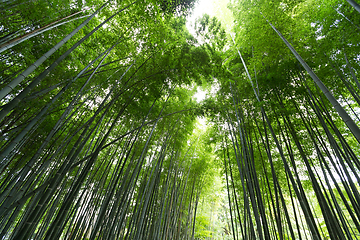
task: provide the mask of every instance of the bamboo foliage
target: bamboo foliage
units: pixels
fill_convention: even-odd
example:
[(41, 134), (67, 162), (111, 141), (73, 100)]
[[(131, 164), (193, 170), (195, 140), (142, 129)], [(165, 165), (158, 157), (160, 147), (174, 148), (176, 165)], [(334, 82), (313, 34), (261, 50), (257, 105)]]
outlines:
[[(192, 42), (190, 36), (184, 31), (171, 35), (177, 25), (183, 26), (183, 20), (174, 18), (171, 14), (165, 16), (156, 5), (142, 6), (135, 7), (137, 2), (124, 2), (114, 10), (109, 8), (110, 2), (105, 2), (82, 24), (65, 38), (69, 39), (89, 22), (88, 33), (72, 42), (68, 50), (63, 51), (59, 44), (50, 49), (60, 49), (53, 58), (48, 54), (41, 61), (49, 64), (48, 68), (42, 70), (37, 60), (26, 75), (17, 73), (16, 84), (11, 80), (4, 80), (2, 130), (4, 134), (1, 145), (1, 230), (1, 237), (9, 239), (52, 239), (57, 238), (80, 239), (148, 239), (152, 237), (167, 239), (193, 237), (195, 221), (191, 220), (191, 225), (187, 224), (185, 219), (195, 219), (201, 184), (196, 184), (197, 179), (203, 179), (202, 174), (192, 169), (194, 145), (187, 146), (186, 140), (193, 128), (194, 117), (193, 110), (199, 107), (188, 98), (189, 91), (177, 86), (187, 74), (199, 78), (198, 70), (190, 71), (184, 75), (185, 66), (178, 65), (175, 60), (185, 53), (190, 65), (199, 60), (195, 58), (195, 41), (189, 45), (186, 41)], [(117, 37), (97, 48), (87, 54), (86, 65), (74, 64), (81, 69), (74, 72), (65, 57), (77, 54), (83, 54), (81, 46), (92, 43), (99, 32), (106, 32), (101, 27), (115, 19), (121, 19), (119, 12), (130, 11), (129, 27), (136, 29), (131, 33), (122, 30)], [(138, 20), (137, 10), (150, 6), (156, 7), (155, 14), (168, 19), (166, 24), (164, 19), (155, 27)], [(38, 34), (48, 34), (62, 24), (53, 26)], [(21, 114), (29, 108), (27, 101), (37, 104), (29, 109), (33, 114)], [(3, 56), (11, 55), (9, 47), (2, 52)], [(21, 81), (28, 75), (35, 78), (30, 81)], [(60, 84), (50, 79), (55, 77), (62, 79)], [(70, 74), (58, 75), (68, 69)], [(151, 22), (154, 12), (148, 12)], [(192, 209), (192, 214), (187, 214), (186, 209)], [(150, 32), (154, 36), (147, 39)], [(62, 46), (67, 41), (60, 40)], [(200, 68), (205, 63), (198, 62)], [(167, 36), (174, 37), (170, 42)], [(194, 193), (190, 198), (188, 192)], [(157, 39), (160, 33), (162, 40)], [(139, 41), (133, 42), (132, 37)]]
[[(226, 163), (225, 174), (229, 206), (231, 217), (233, 239), (237, 239), (237, 232), (244, 239), (357, 239), (359, 214), (355, 213), (358, 206), (358, 139), (355, 134), (358, 130), (357, 114), (357, 69), (349, 62), (348, 53), (355, 50), (350, 48), (343, 48), (346, 53), (330, 47), (344, 45), (335, 41), (333, 45), (321, 48), (323, 56), (315, 61), (318, 51), (312, 51), (329, 41), (332, 32), (323, 34), (319, 39), (304, 41), (303, 36), (297, 37), (296, 26), (311, 22), (299, 21), (297, 13), (301, 13), (312, 21), (317, 17), (308, 15), (314, 8), (305, 1), (294, 3), (282, 1), (269, 2), (259, 1), (236, 1), (231, 7), (239, 24), (234, 27), (236, 33), (232, 49), (228, 52), (226, 65), (228, 72), (227, 77), (220, 79), (220, 93), (214, 98), (215, 104), (221, 104), (223, 109), (218, 116), (211, 114), (221, 136), (224, 150), (217, 155)], [(337, 7), (333, 6), (325, 11), (343, 11), (349, 7), (338, 3)], [(300, 65), (295, 61), (299, 61), (314, 81), (312, 85)], [(303, 31), (307, 38), (316, 37), (309, 28)], [(334, 88), (334, 94), (330, 96), (325, 84)], [(345, 116), (342, 123), (334, 110)], [(311, 60), (311, 68), (300, 54)], [(336, 51), (344, 55), (341, 59), (334, 55)], [(229, 175), (234, 183), (228, 184)], [(321, 16), (327, 21), (332, 17)], [(284, 42), (290, 51), (283, 48)], [(236, 225), (237, 220), (244, 225)], [(341, 100), (336, 102), (334, 95)], [(335, 66), (334, 62), (344, 64)], [(321, 22), (320, 27), (327, 25)], [(356, 32), (354, 39), (359, 38)], [(295, 51), (296, 46), (301, 53)], [(223, 153), (228, 151), (228, 157)], [(236, 211), (231, 210), (236, 206)]]
[[(191, 36), (185, 27), (187, 9), (193, 5), (194, 1), (96, 1), (76, 2), (62, 0), (45, 3), (19, 0), (1, 2), (0, 31), (0, 87), (0, 97), (0, 233), (2, 239), (216, 239), (358, 239), (360, 227), (360, 205), (359, 116), (358, 47), (359, 33), (352, 28), (360, 18), (354, 7), (336, 0), (320, 3), (308, 0), (298, 1), (235, 1), (230, 4), (235, 20), (231, 43), (218, 20), (206, 15), (197, 20), (195, 35)], [(199, 104), (193, 100), (194, 86), (212, 87), (215, 93)], [(208, 127), (205, 131), (197, 129), (196, 120), (200, 116), (206, 118)], [(224, 195), (214, 191), (216, 179), (223, 180)], [(28, 3), (37, 14), (26, 16)], [(218, 227), (208, 221), (208, 216), (217, 218)], [(222, 213), (214, 206), (221, 201)], [(50, 16), (40, 16), (41, 9)], [(83, 24), (77, 20), (87, 17)]]

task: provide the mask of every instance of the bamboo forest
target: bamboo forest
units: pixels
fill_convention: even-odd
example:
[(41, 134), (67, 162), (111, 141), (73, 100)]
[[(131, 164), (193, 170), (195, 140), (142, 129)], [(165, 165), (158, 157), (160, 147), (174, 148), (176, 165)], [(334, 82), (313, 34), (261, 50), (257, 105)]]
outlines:
[(360, 239), (360, 5), (354, 0), (207, 0), (205, 4), (213, 4), (215, 14), (205, 13), (189, 21), (199, 0), (0, 0), (0, 240), (106, 240), (162, 240), (183, 239), (286, 240)]

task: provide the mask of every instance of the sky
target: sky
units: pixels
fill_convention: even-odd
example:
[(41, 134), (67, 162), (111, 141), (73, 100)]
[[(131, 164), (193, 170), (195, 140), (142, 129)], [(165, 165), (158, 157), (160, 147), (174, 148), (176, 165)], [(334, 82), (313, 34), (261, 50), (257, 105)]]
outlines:
[(194, 32), (192, 26), (191, 28), (191, 23), (194, 23), (196, 19), (200, 17), (205, 13), (211, 16), (211, 17), (215, 16), (216, 18), (220, 20), (223, 26), (227, 32), (230, 32), (232, 28), (232, 24), (234, 19), (231, 12), (227, 7), (227, 6), (230, 1), (231, 0), (197, 0), (192, 14), (187, 17), (187, 23), (186, 25), (189, 30), (190, 33)]
[(195, 7), (192, 13), (187, 19), (187, 23), (186, 25), (190, 32), (192, 33), (193, 27), (192, 29), (191, 24), (194, 24), (195, 20), (200, 17), (204, 14), (206, 13), (211, 16), (215, 16), (214, 15), (213, 7), (215, 6), (214, 2), (217, 0), (198, 0), (196, 4), (195, 2)]
[[(188, 16), (186, 25), (190, 33), (194, 34), (195, 32), (194, 28), (191, 26), (194, 25), (196, 19), (200, 17), (204, 14), (206, 13), (211, 16), (214, 16), (213, 6), (215, 5), (213, 0), (198, 0), (191, 15)], [(205, 99), (206, 93), (206, 91), (202, 91), (199, 87), (197, 93), (193, 96), (198, 103), (204, 99)]]
[[(212, 8), (213, 4), (209, 4), (209, 0), (198, 0), (192, 13), (187, 19), (187, 21), (186, 25), (190, 33), (194, 34), (195, 32), (194, 28), (192, 26), (195, 22), (196, 18), (197, 18), (201, 17), (205, 12), (211, 16), (213, 15), (213, 11)], [(205, 99), (206, 95), (206, 91), (202, 91), (199, 87), (197, 91), (193, 97), (197, 102), (199, 102)], [(200, 129), (204, 129), (206, 125), (206, 122), (205, 118), (198, 118), (198, 126)]]
[[(206, 13), (212, 17), (214, 16), (218, 18), (222, 23), (226, 30), (230, 30), (233, 19), (231, 12), (226, 7), (229, 1), (230, 0), (198, 0), (195, 5), (193, 12), (187, 17), (187, 21), (186, 25), (190, 33), (194, 35), (195, 31), (192, 25), (194, 25), (196, 19), (200, 17)], [(208, 92), (202, 90), (198, 87), (196, 92), (193, 96), (194, 100), (199, 102), (205, 99)], [(198, 118), (199, 125), (198, 127), (202, 128), (202, 129), (206, 127), (206, 118)], [(218, 87), (214, 86), (211, 91), (212, 94), (217, 91)]]

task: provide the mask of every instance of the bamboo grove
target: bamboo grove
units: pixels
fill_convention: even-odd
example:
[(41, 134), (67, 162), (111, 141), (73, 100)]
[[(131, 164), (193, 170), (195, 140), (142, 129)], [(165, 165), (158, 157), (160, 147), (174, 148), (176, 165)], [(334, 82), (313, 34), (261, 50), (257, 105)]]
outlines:
[[(226, 33), (219, 20), (205, 15), (196, 21), (194, 37), (185, 27), (186, 17), (194, 5), (194, 1), (142, 0), (42, 1), (8, 0), (0, 2), (0, 104), (0, 227), (1, 239), (293, 239), (358, 239), (360, 235), (360, 167), (359, 154), (360, 132), (359, 127), (360, 85), (358, 79), (359, 67), (360, 14), (356, 1), (276, 0), (233, 0), (228, 6), (234, 16), (231, 32)], [(222, 201), (228, 206), (223, 208), (225, 227), (218, 235), (208, 221), (202, 221), (203, 207), (211, 196), (216, 176), (221, 177), (226, 195)], [(197, 86), (216, 92), (199, 103), (192, 99)], [(196, 127), (197, 117), (207, 118), (207, 130), (201, 130)]]

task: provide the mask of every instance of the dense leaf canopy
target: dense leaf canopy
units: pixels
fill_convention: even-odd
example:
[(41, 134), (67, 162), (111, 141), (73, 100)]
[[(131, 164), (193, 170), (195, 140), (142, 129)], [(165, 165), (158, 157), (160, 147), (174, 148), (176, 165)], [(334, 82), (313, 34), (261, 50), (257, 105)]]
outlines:
[[(351, 0), (316, 1), (312, 0), (233, 0), (227, 5), (233, 15), (232, 28), (227, 21), (226, 32), (220, 20), (207, 14), (196, 20), (194, 35), (190, 34), (184, 23), (195, 3), (191, 0), (135, 0), (43, 1), (8, 0), (0, 2), (0, 227), (1, 239), (294, 239), (357, 239), (360, 231), (360, 147), (359, 113), (360, 99), (359, 71), (360, 13), (356, 11), (357, 3)], [(199, 88), (208, 92), (206, 100), (197, 102), (192, 97)]]

